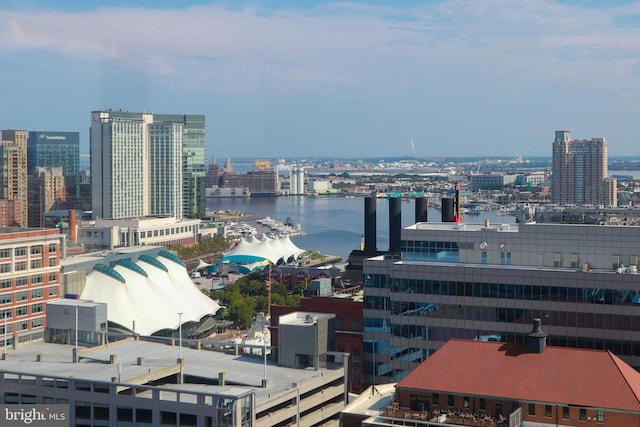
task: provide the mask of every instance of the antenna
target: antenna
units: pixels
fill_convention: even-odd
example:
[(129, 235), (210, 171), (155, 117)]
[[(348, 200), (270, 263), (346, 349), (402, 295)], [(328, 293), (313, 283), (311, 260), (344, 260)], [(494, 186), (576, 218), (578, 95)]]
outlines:
[(412, 159), (413, 157), (415, 160), (415, 150), (414, 141), (413, 132), (411, 138), (410, 143)]

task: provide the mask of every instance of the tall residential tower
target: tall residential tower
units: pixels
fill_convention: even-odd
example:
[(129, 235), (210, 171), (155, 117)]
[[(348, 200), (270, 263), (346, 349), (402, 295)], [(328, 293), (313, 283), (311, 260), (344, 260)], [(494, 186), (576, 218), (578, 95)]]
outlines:
[(93, 209), (95, 218), (118, 219), (142, 217), (150, 215), (171, 216), (179, 219), (205, 210), (204, 182), (205, 130), (205, 119), (203, 115), (187, 115), (136, 113), (121, 110), (92, 111), (91, 140), (91, 164)]
[(603, 138), (594, 138), (590, 140), (572, 140), (570, 131), (556, 131), (553, 146), (552, 179), (551, 192), (552, 202), (560, 204), (587, 204), (611, 206), (617, 205), (617, 184), (613, 178), (608, 178), (608, 153), (607, 140)]

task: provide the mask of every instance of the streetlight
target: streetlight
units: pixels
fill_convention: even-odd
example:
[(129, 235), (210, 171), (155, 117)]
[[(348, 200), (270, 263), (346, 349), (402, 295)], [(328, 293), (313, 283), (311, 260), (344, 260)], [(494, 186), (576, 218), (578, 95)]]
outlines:
[(182, 360), (182, 324), (181, 319), (183, 312), (178, 312), (180, 313), (177, 313), (179, 317), (179, 359)]

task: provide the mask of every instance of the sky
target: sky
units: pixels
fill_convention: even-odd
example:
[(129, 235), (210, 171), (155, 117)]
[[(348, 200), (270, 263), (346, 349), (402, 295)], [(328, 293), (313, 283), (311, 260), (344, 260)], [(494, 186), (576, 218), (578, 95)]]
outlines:
[(225, 157), (254, 157), (294, 159), (321, 157), (349, 158), (386, 157), (550, 156), (555, 130), (570, 130), (574, 139), (608, 138), (609, 156), (640, 156), (640, 2), (617, 0), (502, 0), (292, 1), (119, 0), (80, 2), (73, 0), (0, 0), (0, 128), (50, 131), (80, 131), (82, 153), (89, 152), (90, 111), (112, 108), (138, 112), (206, 114), (208, 158), (223, 164)]

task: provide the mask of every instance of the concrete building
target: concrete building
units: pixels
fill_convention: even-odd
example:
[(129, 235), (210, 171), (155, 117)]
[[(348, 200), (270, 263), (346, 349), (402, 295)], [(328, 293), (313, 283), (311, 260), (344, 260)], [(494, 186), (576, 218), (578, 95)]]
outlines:
[(617, 205), (616, 193), (617, 189), (617, 182), (612, 178), (605, 182), (608, 177), (608, 146), (606, 138), (594, 138), (590, 140), (572, 140), (570, 131), (556, 131), (552, 152), (553, 156), (552, 163), (551, 192), (552, 202), (559, 204), (575, 204), (579, 205), (586, 204), (613, 206)]
[(154, 215), (172, 216), (179, 219), (197, 212), (204, 212), (205, 204), (204, 175), (204, 152), (206, 147), (204, 121), (205, 116), (137, 113), (108, 110), (92, 112), (91, 139), (91, 171), (93, 212), (96, 218), (113, 219), (133, 218)]
[(223, 348), (224, 343), (202, 340), (172, 339), (148, 341), (143, 338), (127, 338), (107, 345), (75, 348), (70, 345), (44, 343), (9, 351), (8, 357), (0, 361), (0, 394), (4, 404), (19, 404), (25, 407), (36, 404), (67, 405), (69, 425), (104, 426), (134, 425), (138, 426), (225, 427), (268, 427), (282, 425), (307, 426), (337, 426), (339, 414), (344, 407), (344, 370), (340, 365), (323, 367), (316, 370), (286, 368), (268, 360), (264, 363), (262, 358)]
[(470, 180), (471, 188), (475, 190), (496, 190), (501, 189), (505, 186), (516, 182), (517, 175), (513, 175), (501, 173), (489, 173), (485, 174), (470, 175)]
[(304, 297), (300, 299), (300, 305), (296, 307), (272, 305), (270, 309), (271, 317), (271, 332), (273, 346), (279, 346), (279, 334), (280, 316), (292, 313), (296, 311), (310, 313), (330, 313), (336, 317), (332, 322), (335, 338), (333, 342), (334, 347), (329, 348), (330, 351), (349, 354), (348, 368), (349, 376), (349, 393), (363, 393), (364, 369), (363, 358), (364, 346), (363, 302), (361, 292), (355, 295), (349, 294), (335, 294), (331, 293), (327, 295)]
[(46, 303), (61, 297), (60, 284), (60, 261), (62, 257), (62, 237), (57, 229), (46, 229), (35, 230), (23, 228), (1, 228), (0, 233), (0, 318), (3, 322), (0, 326), (0, 342), (3, 348), (14, 347), (43, 339), (45, 327)]
[(27, 130), (2, 130), (0, 144), (0, 176), (2, 179), (0, 182), (0, 200), (14, 201), (10, 204), (8, 211), (17, 210), (21, 213), (16, 219), (14, 223), (1, 223), (0, 226), (14, 226), (27, 227), (28, 223), (28, 191), (27, 168)]
[[(640, 277), (637, 273), (639, 257), (640, 226), (626, 226), (554, 224), (483, 224), (418, 222), (402, 229), (390, 222), (390, 240), (392, 244), (399, 235), (399, 247), (382, 254), (373, 251), (363, 262), (365, 293), (365, 367), (376, 366), (367, 373), (367, 382), (393, 382), (402, 378), (451, 338), (524, 343), (533, 318), (541, 318), (551, 345), (609, 350), (633, 366), (640, 366)], [(365, 247), (375, 248), (375, 240), (365, 233)]]
[(109, 249), (117, 247), (126, 247), (152, 245), (154, 246), (179, 245), (189, 246), (199, 242), (200, 226), (200, 219), (189, 219), (177, 220), (171, 217), (156, 217), (113, 220), (99, 219), (92, 221), (83, 221), (78, 230), (78, 242), (83, 244), (89, 250)]

